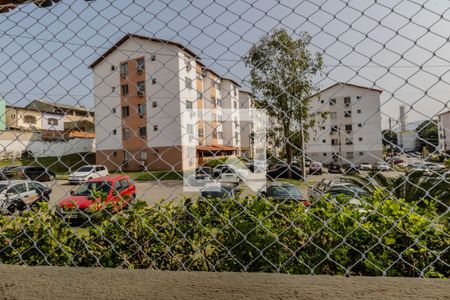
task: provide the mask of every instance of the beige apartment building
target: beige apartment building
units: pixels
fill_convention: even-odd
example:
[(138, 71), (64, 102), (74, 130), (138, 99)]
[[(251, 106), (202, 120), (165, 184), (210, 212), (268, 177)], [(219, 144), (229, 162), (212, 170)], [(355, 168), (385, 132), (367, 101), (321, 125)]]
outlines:
[(236, 128), (224, 122), (223, 107), (232, 107), (238, 96), (237, 85), (234, 81), (222, 78), (214, 71), (204, 65), (196, 54), (179, 43), (133, 34), (128, 34), (90, 65), (94, 73), (95, 121), (96, 135), (97, 163), (106, 165), (113, 170), (183, 170), (192, 168), (208, 159), (238, 154), (240, 150), (240, 136), (228, 136), (228, 131), (232, 134)]
[(438, 115), (438, 127), (439, 145), (438, 150), (441, 152), (446, 153), (450, 153), (450, 111), (448, 111)]

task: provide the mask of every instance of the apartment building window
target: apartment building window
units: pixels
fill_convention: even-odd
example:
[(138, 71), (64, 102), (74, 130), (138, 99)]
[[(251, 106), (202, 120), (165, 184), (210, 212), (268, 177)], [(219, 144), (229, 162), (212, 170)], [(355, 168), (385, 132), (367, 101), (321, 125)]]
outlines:
[(238, 90), (237, 86), (233, 85), (233, 92), (234, 96), (237, 96), (238, 94)]
[(143, 161), (147, 160), (147, 152), (146, 150), (142, 150), (141, 152), (140, 150), (139, 156), (141, 161)]
[(237, 132), (235, 132), (235, 142), (236, 144), (239, 143), (239, 133)]
[(348, 145), (353, 145), (353, 143), (352, 139), (347, 138), (345, 144)]
[(221, 84), (217, 82), (215, 82), (215, 86), (216, 90), (220, 90), (219, 91), (221, 90)]
[(191, 124), (187, 124), (187, 132), (189, 135), (193, 135), (194, 134), (193, 125)]
[(333, 119), (337, 119), (337, 112), (331, 112), (330, 114), (330, 118)]
[(23, 117), (25, 123), (30, 124), (36, 124), (36, 117), (28, 115), (26, 115), (25, 117), (24, 115), (24, 119)]
[(126, 62), (127, 63), (122, 63), (120, 66), (120, 74), (123, 78), (124, 77), (128, 75), (128, 63)]
[(346, 107), (350, 106), (351, 100), (351, 98), (349, 97), (345, 97), (344, 99), (344, 103), (345, 107)]
[(362, 127), (362, 124), (360, 123), (359, 122), (358, 127)]
[(192, 79), (187, 77), (185, 77), (185, 88), (192, 89), (193, 89)]
[(222, 123), (223, 122), (222, 115), (217, 115), (217, 121), (218, 123)]
[(125, 118), (129, 116), (129, 106), (122, 106), (122, 117)]
[(217, 98), (216, 101), (216, 106), (218, 107), (222, 107), (222, 99)]
[(345, 124), (345, 128), (346, 132), (351, 132), (352, 130), (352, 125), (351, 124), (347, 124), (346, 126)]
[(217, 135), (218, 140), (219, 139), (223, 139), (223, 132), (218, 132)]
[(338, 139), (333, 139), (332, 138), (331, 143), (333, 146), (338, 145)]
[(156, 59), (156, 55), (151, 55), (151, 61), (155, 61)]
[(202, 129), (198, 129), (198, 134), (199, 138), (203, 138), (204, 136), (204, 130)]
[(156, 131), (158, 130), (158, 125), (153, 125), (153, 130)]
[(153, 101), (152, 103), (152, 107), (155, 108), (157, 107), (157, 101)]
[(365, 154), (363, 152), (359, 152), (359, 156), (363, 156)]
[(361, 137), (359, 137), (359, 141), (363, 141), (363, 138)]
[(322, 104), (324, 104), (324, 99), (319, 99), (319, 102)]
[(191, 101), (186, 101), (186, 109), (193, 109), (193, 102)]
[(143, 118), (146, 112), (146, 105), (144, 104), (138, 104), (137, 108), (139, 116), (141, 117), (139, 118)]
[(353, 152), (347, 152), (346, 154), (346, 158), (352, 159), (354, 156), (353, 157)]
[(125, 85), (121, 85), (121, 92), (123, 96), (124, 96), (128, 95), (129, 91), (128, 84), (123, 84)]
[(156, 78), (152, 78), (152, 85), (155, 85), (156, 83)]
[(234, 109), (237, 109), (238, 108), (238, 104), (235, 100), (233, 103), (234, 107)]
[(361, 114), (362, 110), (361, 112), (361, 109), (358, 109), (357, 112), (359, 114)]
[(213, 138), (217, 138), (217, 132), (215, 128), (212, 133)]
[(131, 160), (132, 158), (131, 153), (125, 150), (124, 151), (124, 162), (127, 162)]
[(336, 103), (336, 99), (334, 98), (335, 99), (330, 99), (330, 105), (335, 105)]
[(145, 83), (144, 81), (140, 81), (138, 82), (137, 83), (137, 95), (141, 95), (140, 96), (144, 95), (145, 91)]
[(144, 58), (140, 58), (136, 60), (136, 68), (138, 73), (143, 73), (145, 69), (145, 62)]
[(116, 112), (116, 108), (115, 107), (111, 109), (111, 111), (114, 115)]
[(58, 120), (55, 118), (49, 118), (48, 121), (48, 125), (53, 126), (58, 126)]
[(124, 128), (123, 131), (123, 139), (126, 140), (130, 137), (130, 129), (128, 128)]
[(115, 93), (116, 89), (116, 87), (114, 85), (112, 88), (112, 93)]
[(345, 111), (344, 114), (345, 119), (346, 118), (350, 118), (352, 116), (352, 112), (350, 111)]
[(202, 99), (203, 97), (203, 93), (199, 91), (197, 91), (197, 99)]
[(322, 142), (325, 143), (326, 143), (326, 139), (323, 139)]
[(147, 133), (146, 132), (146, 127), (140, 127), (138, 130), (140, 138), (141, 137), (146, 137)]
[(336, 125), (332, 125), (331, 128), (331, 132), (337, 132), (338, 131), (338, 127)]
[(116, 135), (117, 134), (117, 130), (115, 128), (112, 132), (113, 135)]

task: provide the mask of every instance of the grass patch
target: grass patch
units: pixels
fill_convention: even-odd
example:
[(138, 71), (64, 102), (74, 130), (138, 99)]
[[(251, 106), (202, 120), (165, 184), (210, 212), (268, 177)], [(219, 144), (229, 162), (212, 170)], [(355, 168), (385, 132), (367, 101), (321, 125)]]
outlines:
[(47, 168), (53, 171), (58, 175), (62, 175), (67, 174), (76, 170), (84, 165), (91, 164), (95, 164), (95, 153), (77, 153), (59, 157), (26, 158), (24, 158), (13, 160), (6, 160), (0, 161), (0, 166), (14, 165), (33, 166), (42, 166)]
[(183, 172), (181, 171), (172, 170), (170, 171), (148, 171), (138, 172), (126, 173), (129, 177), (135, 180), (140, 181), (147, 181), (168, 180), (183, 180)]

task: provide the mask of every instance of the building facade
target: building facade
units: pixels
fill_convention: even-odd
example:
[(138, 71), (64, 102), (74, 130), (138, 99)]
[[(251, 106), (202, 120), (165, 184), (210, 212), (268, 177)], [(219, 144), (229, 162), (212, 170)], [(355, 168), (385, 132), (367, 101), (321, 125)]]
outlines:
[(240, 116), (241, 120), (240, 124), (241, 146), (241, 152), (243, 157), (249, 158), (253, 158), (252, 148), (253, 150), (253, 140), (254, 124), (250, 115), (251, 111), (254, 107), (254, 101), (252, 93), (245, 91), (239, 91), (240, 109), (241, 107)]
[(438, 115), (438, 128), (439, 144), (439, 148), (438, 146), (439, 151), (445, 153), (449, 153), (450, 151), (450, 111), (448, 111)]
[(199, 163), (211, 158), (237, 154), (240, 147), (239, 141), (228, 144), (224, 134), (223, 114), (222, 110), (227, 102), (222, 97), (222, 78), (212, 70), (205, 67), (196, 54), (178, 43), (133, 34), (129, 34), (124, 37), (90, 66), (94, 72), (95, 124), (96, 132), (96, 163), (107, 165), (110, 170), (183, 170), (193, 168)]
[(338, 161), (345, 164), (365, 162), (374, 163), (379, 160), (383, 160), (382, 132), (381, 125), (380, 98), (382, 90), (344, 83), (337, 83), (312, 96), (310, 103), (312, 112), (319, 112), (326, 113), (326, 118), (309, 131), (309, 139), (306, 143), (306, 151), (307, 155), (311, 160), (321, 162), (326, 164), (332, 161)]

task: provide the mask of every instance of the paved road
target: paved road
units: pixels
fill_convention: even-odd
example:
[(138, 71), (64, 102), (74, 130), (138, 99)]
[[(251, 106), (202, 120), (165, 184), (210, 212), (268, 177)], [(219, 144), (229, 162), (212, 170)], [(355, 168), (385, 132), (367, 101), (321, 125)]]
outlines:
[[(183, 182), (179, 180), (163, 180), (161, 181), (156, 181), (136, 182), (137, 192), (137, 198), (146, 201), (149, 205), (162, 201), (169, 201), (175, 199), (183, 199), (183, 197), (190, 197), (198, 195), (194, 192), (185, 192), (183, 189)], [(49, 206), (53, 206), (62, 199), (70, 195), (70, 191), (77, 189), (77, 185), (70, 185), (66, 182), (68, 181), (58, 180), (57, 181), (44, 183), (53, 188), (50, 198)], [(310, 175), (307, 179), (308, 184), (303, 184), (299, 181), (300, 188), (304, 195), (307, 195), (308, 186), (311, 186), (323, 179), (328, 179), (332, 180), (338, 178), (343, 175), (337, 174), (326, 174), (320, 175)], [(244, 185), (241, 185), (242, 193), (244, 196), (254, 194), (249, 188)], [(389, 177), (400, 176), (403, 173), (397, 172), (383, 172), (383, 174)], [(367, 172), (362, 172), (362, 175), (367, 175)]]

